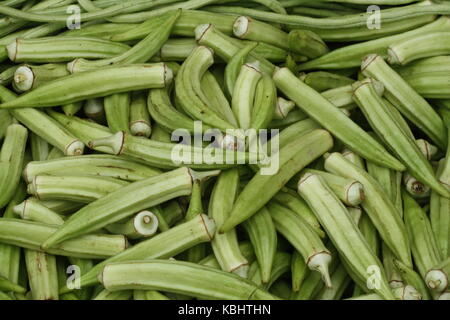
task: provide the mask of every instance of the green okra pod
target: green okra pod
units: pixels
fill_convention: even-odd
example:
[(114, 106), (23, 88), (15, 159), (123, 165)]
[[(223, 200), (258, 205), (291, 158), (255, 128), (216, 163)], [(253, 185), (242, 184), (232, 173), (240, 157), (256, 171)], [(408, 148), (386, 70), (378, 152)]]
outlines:
[[(211, 241), (215, 232), (215, 224), (213, 220), (204, 215), (199, 215), (194, 218), (178, 225), (147, 240), (143, 241), (123, 252), (101, 262), (79, 278), (81, 287), (90, 286), (94, 285), (98, 283), (98, 277), (105, 265), (114, 262), (121, 262), (137, 260), (160, 259), (168, 259), (200, 243)], [(60, 290), (61, 293), (71, 291), (66, 286)]]
[(43, 205), (41, 202), (34, 198), (30, 198), (15, 206), (13, 210), (18, 215), (23, 219), (35, 221), (44, 223), (48, 224), (61, 225), (64, 223), (64, 219), (62, 216)]
[(30, 140), (32, 159), (37, 161), (46, 160), (51, 149), (48, 143), (37, 135), (31, 132), (30, 136)]
[(277, 91), (274, 82), (270, 76), (264, 74), (256, 86), (255, 91), (255, 97), (254, 101), (253, 108), (251, 115), (250, 127), (257, 130), (263, 129), (267, 127), (273, 118), (276, 110), (283, 112), (288, 110), (282, 108), (284, 107), (277, 103)]
[(66, 68), (65, 64), (46, 64), (42, 65), (23, 65), (18, 67), (15, 71), (13, 81), (13, 86), (16, 91), (21, 92), (25, 92), (34, 89), (39, 86), (55, 79), (69, 75), (69, 73)]
[(354, 80), (345, 76), (333, 73), (321, 71), (316, 71), (318, 72), (313, 72), (301, 75), (300, 78), (303, 82), (312, 88), (319, 92), (322, 92), (328, 90), (346, 86), (354, 83)]
[[(137, 289), (144, 290), (156, 290), (167, 291), (207, 299), (213, 298), (218, 299), (229, 299), (233, 300), (238, 299), (254, 300), (265, 299), (272, 300), (276, 298), (264, 290), (259, 288), (250, 281), (233, 274), (221, 271), (191, 263), (166, 260), (155, 260), (157, 259), (143, 262), (113, 263), (106, 265), (101, 274), (101, 281), (105, 288), (111, 290)], [(165, 274), (167, 276), (161, 279), (161, 274)]]
[(187, 168), (181, 168), (140, 181), (132, 183), (109, 194), (95, 201), (84, 207), (70, 217), (61, 228), (46, 241), (42, 246), (44, 248), (50, 248), (65, 240), (97, 230), (107, 225), (124, 219), (138, 212), (177, 197), (191, 194), (193, 177), (201, 176), (204, 177), (217, 175), (220, 171), (213, 171), (201, 173), (197, 173)]
[(421, 295), (423, 300), (431, 300), (430, 294), (427, 287), (426, 286), (424, 281), (420, 275), (413, 269), (403, 264), (403, 263), (396, 259), (394, 259), (393, 263), (400, 273), (401, 276), (407, 284), (412, 286), (417, 289), (417, 290)]
[(139, 93), (132, 94), (130, 108), (130, 121), (129, 126), (131, 134), (136, 135), (134, 136), (150, 137), (151, 133), (151, 125), (149, 112), (147, 108), (147, 97), (141, 92), (137, 92)]
[(56, 257), (43, 252), (26, 249), (25, 252), (25, 259), (27, 271), (31, 293), (33, 300), (59, 300), (58, 287), (58, 277), (56, 263)]
[(12, 282), (6, 278), (2, 276), (0, 276), (0, 290), (5, 292), (24, 293), (26, 292), (26, 288), (24, 288), (19, 285)]
[(318, 300), (340, 300), (344, 292), (351, 282), (351, 278), (348, 275), (344, 267), (340, 264), (331, 276), (331, 280), (332, 286), (331, 288), (323, 288), (314, 298)]
[(115, 292), (112, 292), (105, 289), (101, 291), (98, 295), (93, 298), (92, 300), (110, 300), (108, 301), (115, 300), (129, 300), (132, 298), (133, 292), (132, 290), (123, 290)]
[(162, 63), (148, 64), (124, 65), (101, 68), (94, 70), (71, 75), (49, 82), (9, 102), (1, 104), (0, 108), (33, 107), (42, 107), (57, 106), (117, 93), (147, 89), (152, 88), (162, 88), (170, 84), (173, 76), (172, 70)]
[(85, 116), (97, 123), (102, 124), (106, 124), (106, 119), (104, 103), (104, 99), (98, 98), (94, 98), (96, 99), (88, 99), (84, 102), (83, 107), (83, 111)]
[(423, 97), (429, 99), (450, 99), (450, 90), (448, 85), (450, 82), (450, 78), (447, 71), (437, 71), (434, 72), (415, 74), (404, 78), (411, 87), (418, 93)]
[(291, 101), (287, 100), (282, 97), (278, 97), (276, 103), (276, 105), (273, 116), (274, 119), (282, 119), (286, 118), (291, 111), (295, 108), (295, 103)]
[(378, 281), (378, 285), (371, 288), (385, 299), (393, 299), (381, 262), (377, 258), (360, 232), (356, 224), (349, 214), (347, 210), (333, 193), (320, 176), (306, 173), (299, 181), (298, 190), (300, 194), (306, 200), (317, 216), (321, 223), (328, 232), (331, 240), (345, 260), (348, 266), (352, 271), (352, 275), (362, 280), (365, 284), (370, 276), (370, 269), (376, 267), (379, 275)]
[(450, 69), (450, 57), (446, 55), (441, 55), (443, 56), (438, 56), (421, 59), (407, 64), (409, 65), (400, 67), (395, 70), (404, 78), (408, 78), (412, 76), (423, 74), (438, 72), (449, 71)]
[(128, 133), (130, 133), (129, 125), (130, 117), (130, 94), (126, 92), (115, 94), (105, 97), (104, 102), (104, 110), (108, 126), (110, 130), (114, 133), (121, 131)]
[(14, 79), (14, 76), (15, 72), (18, 68), (17, 64), (12, 66), (4, 70), (0, 73), (0, 84), (3, 85), (7, 85), (11, 84)]
[(273, 77), (278, 88), (300, 107), (322, 126), (353, 150), (369, 160), (382, 165), (387, 166), (400, 171), (404, 170), (404, 165), (392, 156), (377, 142), (366, 133), (355, 123), (341, 112), (317, 92), (310, 88), (297, 78), (287, 68), (281, 68), (276, 71)]
[(133, 293), (133, 299), (136, 300), (170, 300), (168, 297), (163, 294), (159, 293), (158, 291), (150, 290), (134, 290)]
[(16, 62), (41, 63), (61, 62), (68, 61), (78, 58), (90, 58), (95, 59), (112, 57), (122, 53), (129, 49), (128, 45), (101, 39), (89, 37), (45, 37), (47, 38), (24, 39), (17, 39), (6, 46), (10, 60)]
[(144, 210), (135, 215), (135, 216), (124, 223), (117, 223), (111, 224), (105, 227), (110, 233), (115, 234), (122, 234), (126, 236), (130, 239), (138, 239), (153, 236), (157, 232), (158, 228), (158, 219), (156, 215), (150, 211)]
[(344, 158), (340, 153), (332, 153), (325, 161), (325, 169), (332, 173), (357, 180), (363, 185), (365, 192), (365, 199), (361, 205), (370, 218), (386, 245), (390, 248), (397, 258), (407, 265), (412, 267), (411, 254), (405, 226), (397, 209), (381, 185), (365, 171)]
[[(239, 174), (237, 169), (231, 169), (221, 173), (218, 178), (215, 184), (210, 198), (208, 211), (210, 216), (214, 220), (216, 224), (221, 224), (228, 217), (235, 200), (238, 191), (239, 181)], [(223, 234), (216, 234), (211, 243), (214, 254), (222, 270), (228, 272), (234, 273), (246, 278), (248, 273), (249, 263), (240, 250), (236, 230), (233, 229)]]
[(69, 116), (73, 116), (81, 110), (83, 106), (81, 101), (76, 103), (72, 103), (65, 105), (62, 106), (62, 109), (65, 115)]
[(428, 287), (435, 292), (442, 292), (449, 288), (450, 279), (449, 281), (450, 274), (450, 257), (448, 257), (437, 265), (428, 270), (425, 276), (425, 281)]
[(266, 283), (263, 282), (261, 276), (261, 272), (259, 264), (255, 261), (252, 265), (253, 269), (253, 273), (251, 276), (250, 280), (256, 284), (260, 287), (266, 290), (269, 290), (274, 282), (275, 282), (282, 276), (290, 270), (291, 260), (291, 254), (284, 252), (276, 252), (275, 256), (272, 270), (269, 281)]
[[(107, 257), (112, 256), (126, 249), (128, 245), (125, 236), (92, 234), (76, 238), (62, 243), (56, 248), (44, 250), (47, 253), (55, 255), (71, 256), (83, 258), (103, 259)], [(1, 232), (0, 239), (1, 242), (37, 251), (41, 249), (42, 243), (59, 228), (55, 227), (57, 226), (24, 220), (16, 219), (4, 218), (0, 220), (0, 228)]]
[(447, 133), (443, 122), (435, 110), (417, 93), (391, 68), (387, 64), (380, 55), (369, 55), (363, 61), (361, 68), (364, 75), (372, 77), (381, 82), (385, 85), (387, 99), (407, 118), (423, 131), (441, 148), (447, 145)]
[(268, 210), (264, 207), (257, 213), (247, 220), (243, 225), (248, 235), (253, 246), (258, 263), (260, 274), (261, 282), (265, 284), (273, 281), (271, 277), (277, 246), (277, 234), (274, 223)]
[(329, 52), (329, 49), (325, 42), (322, 40), (320, 36), (313, 32), (308, 30), (292, 30), (289, 34), (287, 41), (290, 51), (298, 53), (303, 55), (311, 59), (317, 58), (326, 54)]
[(329, 133), (325, 130), (317, 129), (299, 137), (279, 150), (276, 154), (272, 154), (270, 161), (271, 165), (278, 164), (274, 174), (267, 175), (266, 168), (261, 168), (245, 187), (238, 197), (234, 205), (229, 217), (220, 228), (220, 232), (226, 232), (250, 217), (264, 206), (288, 181), (291, 178), (300, 170), (332, 147), (333, 143), (332, 139)]
[(118, 190), (128, 185), (129, 183), (125, 181), (108, 177), (84, 176), (62, 176), (40, 175), (34, 177), (32, 181), (28, 184), (27, 192), (40, 200), (63, 200), (86, 203), (90, 203), (103, 197), (110, 193)]
[(308, 268), (321, 274), (324, 282), (327, 287), (331, 286), (329, 271), (329, 265), (331, 261), (331, 253), (325, 246), (317, 234), (312, 229), (307, 222), (290, 210), (276, 203), (269, 203), (267, 207), (276, 227), (277, 231), (281, 233), (295, 248), (303, 257)]
[(301, 289), (303, 282), (308, 275), (310, 271), (309, 270), (302, 255), (296, 250), (295, 250), (292, 256), (291, 265), (292, 291), (297, 292)]

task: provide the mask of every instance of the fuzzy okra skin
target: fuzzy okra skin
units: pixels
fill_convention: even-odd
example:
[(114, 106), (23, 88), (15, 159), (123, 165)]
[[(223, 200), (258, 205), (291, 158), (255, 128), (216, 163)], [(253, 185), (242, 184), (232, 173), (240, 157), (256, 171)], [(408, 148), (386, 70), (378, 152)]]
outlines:
[(26, 182), (30, 183), (36, 176), (45, 175), (54, 175), (63, 176), (67, 175), (82, 176), (92, 176), (109, 177), (129, 181), (138, 181), (160, 174), (160, 170), (141, 164), (130, 159), (117, 156), (101, 154), (88, 155), (69, 157), (58, 159), (43, 161), (32, 161), (27, 164), (23, 172), (23, 176)]
[(363, 75), (374, 78), (382, 83), (385, 87), (386, 91), (385, 95), (390, 102), (394, 104), (397, 109), (419, 128), (427, 134), (440, 148), (444, 148), (447, 144), (447, 132), (443, 121), (435, 110), (429, 105), (427, 101), (423, 98), (410, 87), (407, 82), (386, 63), (381, 56), (372, 54), (364, 58), (361, 67)]
[(97, 230), (111, 223), (119, 221), (132, 215), (132, 214), (180, 196), (191, 194), (193, 178), (198, 174), (206, 176), (210, 175), (215, 176), (220, 172), (214, 171), (203, 173), (196, 173), (187, 168), (180, 168), (169, 172), (140, 181), (131, 184), (107, 195), (91, 203), (72, 215), (58, 231), (51, 236), (42, 246), (44, 249), (53, 247), (65, 240)]
[(4, 208), (13, 197), (20, 180), (20, 173), (23, 167), (26, 143), (27, 142), (28, 132), (26, 128), (19, 124), (12, 124), (7, 128), (0, 154), (0, 179), (2, 183), (0, 187), (0, 208)]
[(365, 199), (362, 203), (362, 207), (369, 216), (372, 222), (377, 229), (381, 237), (397, 258), (407, 265), (412, 267), (411, 252), (405, 226), (397, 209), (394, 204), (378, 182), (365, 171), (344, 158), (340, 153), (331, 153), (325, 160), (325, 169), (332, 173), (357, 180), (363, 185), (365, 192)]
[[(117, 254), (127, 248), (128, 244), (125, 236), (115, 235), (91, 234), (63, 242), (56, 248), (44, 250), (44, 252), (55, 255), (69, 256), (83, 258), (103, 259)], [(24, 220), (18, 219), (4, 218), (0, 220), (0, 229), (1, 233), (0, 238), (1, 242), (37, 251), (42, 250), (41, 244), (57, 230), (57, 226)]]
[(386, 106), (375, 90), (372, 79), (365, 79), (365, 80), (355, 83), (353, 87), (353, 97), (372, 127), (386, 144), (389, 146), (393, 153), (397, 155), (403, 162), (413, 176), (423, 182), (442, 195), (447, 195), (447, 191), (438, 181), (430, 164), (418, 147), (415, 141), (406, 135), (396, 121), (391, 116), (390, 110)]
[(385, 275), (382, 264), (369, 247), (367, 242), (362, 235), (353, 219), (350, 216), (347, 210), (326, 184), (323, 179), (316, 175), (307, 173), (299, 180), (298, 190), (300, 194), (306, 200), (317, 216), (328, 233), (332, 241), (351, 269), (353, 274), (364, 282), (368, 280), (370, 273), (369, 268), (376, 266), (379, 271), (379, 286), (372, 289), (379, 294), (385, 299), (394, 299)]
[[(215, 233), (215, 222), (206, 215), (201, 214), (186, 222), (180, 224), (147, 240), (141, 242), (123, 252), (101, 262), (79, 278), (81, 287), (90, 286), (94, 285), (98, 283), (98, 277), (105, 265), (114, 262), (122, 262), (139, 260), (158, 259), (168, 259), (200, 243), (211, 241)], [(71, 291), (66, 286), (59, 291), (63, 293)]]
[(303, 257), (308, 268), (321, 274), (323, 280), (327, 287), (331, 287), (330, 277), (328, 268), (331, 261), (331, 253), (325, 246), (319, 237), (304, 219), (297, 215), (293, 212), (279, 204), (275, 203), (269, 203), (267, 207), (277, 230), (280, 233), (288, 240)]
[(404, 165), (386, 151), (383, 146), (376, 141), (360, 128), (360, 127), (317, 92), (306, 85), (291, 72), (286, 68), (282, 68), (275, 71), (273, 78), (278, 88), (300, 107), (304, 111), (311, 117), (350, 148), (365, 158), (381, 165), (386, 166), (401, 171), (405, 169)]
[(163, 63), (156, 63), (154, 64), (138, 64), (124, 65), (101, 68), (92, 71), (88, 71), (70, 75), (47, 83), (9, 102), (1, 104), (0, 108), (35, 107), (46, 107), (63, 105), (84, 100), (108, 95), (117, 93), (140, 90), (152, 88), (161, 88), (165, 87), (171, 83), (173, 76), (173, 71)]
[[(219, 176), (215, 184), (210, 198), (208, 211), (210, 216), (214, 220), (216, 224), (221, 224), (227, 218), (235, 200), (238, 191), (239, 183), (239, 176), (238, 169), (235, 168), (222, 172)], [(236, 230), (233, 229), (223, 234), (216, 234), (211, 243), (214, 254), (222, 270), (234, 273), (246, 278), (248, 273), (249, 263), (240, 251), (237, 236)]]
[(330, 134), (326, 130), (317, 129), (299, 137), (287, 145), (271, 156), (270, 161), (273, 165), (275, 161), (277, 166), (275, 174), (267, 174), (262, 167), (245, 187), (238, 197), (228, 218), (220, 227), (220, 232), (227, 232), (250, 217), (263, 207), (295, 174), (331, 148), (333, 144), (333, 140)]
[(237, 275), (187, 262), (181, 262), (157, 259), (144, 262), (140, 261), (125, 263), (113, 263), (106, 265), (101, 274), (100, 279), (105, 288), (109, 290), (123, 290), (127, 288), (132, 289), (169, 291), (205, 299), (209, 299), (256, 300), (262, 299), (272, 300), (276, 298), (264, 290), (259, 288), (249, 280), (243, 279)]

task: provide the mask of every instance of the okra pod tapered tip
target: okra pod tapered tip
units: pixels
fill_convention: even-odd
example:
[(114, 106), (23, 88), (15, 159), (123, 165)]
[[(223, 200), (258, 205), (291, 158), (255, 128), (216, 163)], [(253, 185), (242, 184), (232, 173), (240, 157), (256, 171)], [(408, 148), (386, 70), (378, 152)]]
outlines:
[(31, 68), (27, 66), (21, 66), (16, 69), (13, 79), (14, 81), (14, 87), (21, 92), (24, 92), (29, 90), (33, 87), (34, 79), (34, 74)]
[(135, 216), (133, 220), (133, 226), (137, 233), (145, 237), (148, 237), (154, 235), (158, 229), (159, 222), (157, 216), (153, 213), (149, 211), (142, 211)]
[(329, 272), (329, 265), (331, 262), (332, 258), (330, 253), (328, 252), (319, 252), (310, 257), (309, 258), (307, 262), (308, 267), (312, 270), (314, 270), (318, 272), (322, 275), (322, 279), (325, 284), (326, 288), (331, 288), (332, 286), (331, 278)]
[(130, 131), (132, 135), (136, 136), (149, 137), (151, 134), (151, 127), (148, 122), (144, 121), (136, 121), (130, 124)]
[(94, 149), (98, 147), (107, 147), (111, 149), (113, 153), (119, 155), (122, 151), (123, 146), (125, 137), (125, 132), (121, 131), (110, 136), (90, 141), (89, 142), (88, 144), (89, 148)]
[(64, 150), (65, 155), (70, 156), (79, 156), (83, 154), (85, 146), (84, 143), (79, 140), (75, 140), (72, 142), (67, 146), (65, 152)]
[(439, 269), (433, 269), (429, 271), (428, 271), (425, 277), (425, 281), (428, 287), (434, 291), (437, 292), (442, 292), (447, 289), (448, 285), (449, 285), (449, 281), (448, 277), (446, 273)]

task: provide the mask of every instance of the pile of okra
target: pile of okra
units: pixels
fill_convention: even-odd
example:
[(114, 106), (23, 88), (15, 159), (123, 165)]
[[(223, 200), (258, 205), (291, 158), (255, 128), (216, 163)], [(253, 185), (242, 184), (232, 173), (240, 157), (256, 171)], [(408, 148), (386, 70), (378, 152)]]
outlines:
[(192, 299), (263, 300), (450, 300), (450, 2), (402, 0), (120, 0), (2, 0), (0, 6), (0, 300), (188, 300)]

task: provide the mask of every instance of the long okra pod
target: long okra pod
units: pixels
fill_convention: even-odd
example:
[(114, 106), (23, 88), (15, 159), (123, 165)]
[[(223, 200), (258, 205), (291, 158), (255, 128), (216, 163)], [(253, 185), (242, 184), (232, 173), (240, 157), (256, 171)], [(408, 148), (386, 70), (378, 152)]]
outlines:
[(331, 260), (331, 254), (318, 236), (312, 229), (307, 222), (288, 209), (276, 203), (269, 203), (267, 207), (274, 222), (276, 229), (294, 246), (296, 250), (300, 252), (303, 257), (308, 268), (321, 274), (323, 280), (327, 287), (331, 287), (330, 277), (328, 267)]
[(45, 84), (9, 102), (1, 104), (0, 108), (33, 107), (42, 107), (57, 106), (112, 94), (116, 93), (140, 90), (151, 88), (161, 88), (167, 86), (171, 82), (173, 75), (172, 70), (162, 63), (154, 64), (143, 64), (116, 66), (101, 68), (96, 70), (78, 73), (55, 80)]
[(146, 97), (142, 92), (137, 92), (139, 93), (132, 94), (131, 98), (130, 111), (130, 121), (129, 126), (131, 134), (138, 136), (149, 137), (151, 134), (151, 126), (149, 112), (147, 108), (147, 104)]
[(130, 109), (130, 94), (126, 92), (121, 93), (117, 93), (110, 96), (105, 97), (104, 102), (104, 109), (108, 126), (113, 133), (121, 131), (128, 133), (130, 133), (129, 125)]
[(348, 161), (340, 153), (332, 153), (325, 161), (325, 167), (327, 171), (346, 177), (355, 179), (363, 185), (365, 192), (365, 199), (362, 203), (362, 207), (369, 216), (373, 224), (374, 224), (383, 240), (393, 252), (397, 258), (410, 267), (412, 265), (410, 248), (405, 226), (398, 211), (389, 197), (378, 182), (365, 171)]
[[(84, 258), (103, 259), (116, 254), (126, 249), (128, 245), (125, 236), (92, 234), (83, 236), (61, 243), (58, 248), (43, 250), (47, 253), (55, 255), (70, 256)], [(1, 242), (37, 251), (41, 250), (41, 244), (57, 230), (57, 226), (17, 219), (4, 218), (0, 220), (0, 228), (1, 232), (0, 239)]]
[[(98, 276), (106, 264), (114, 262), (121, 262), (137, 260), (160, 259), (168, 259), (200, 243), (211, 241), (215, 231), (215, 222), (205, 215), (198, 215), (198, 216), (184, 223), (178, 225), (147, 240), (145, 240), (130, 248), (122, 253), (105, 260), (96, 265), (79, 279), (81, 287), (90, 286), (94, 285), (98, 283)], [(66, 292), (71, 291), (67, 287), (60, 289), (60, 292)]]
[(349, 266), (352, 270), (352, 274), (366, 283), (370, 275), (370, 268), (378, 267), (380, 277), (378, 286), (372, 289), (379, 294), (385, 299), (393, 299), (382, 265), (371, 249), (346, 209), (343, 205), (319, 176), (310, 174), (306, 174), (300, 179), (298, 188), (299, 192), (305, 199), (311, 207), (324, 227), (339, 252), (345, 259)]
[(428, 135), (436, 144), (442, 148), (447, 145), (447, 133), (443, 122), (435, 110), (418, 94), (391, 68), (387, 64), (380, 55), (369, 55), (363, 61), (361, 68), (364, 75), (372, 77), (381, 82), (385, 87), (388, 100), (393, 103), (398, 110)]
[(271, 166), (276, 165), (275, 174), (271, 174), (267, 175), (266, 168), (261, 168), (245, 187), (238, 197), (234, 205), (229, 217), (220, 228), (221, 232), (226, 232), (247, 219), (263, 207), (284, 185), (296, 173), (332, 147), (333, 142), (329, 133), (325, 130), (317, 129), (299, 137), (285, 146), (278, 152), (270, 157)]
[(272, 271), (277, 245), (277, 233), (269, 211), (265, 207), (246, 221), (245, 221), (243, 225), (249, 236), (251, 242), (253, 246), (258, 263), (262, 283), (268, 283), (271, 278)]
[(404, 166), (396, 159), (392, 156), (377, 142), (365, 132), (355, 123), (341, 112), (317, 92), (310, 88), (297, 78), (286, 68), (281, 68), (276, 71), (273, 77), (278, 88), (300, 107), (304, 111), (307, 113), (323, 127), (328, 130), (350, 148), (365, 158), (381, 165), (387, 166), (400, 171), (404, 170)]
[(159, 204), (174, 198), (191, 193), (193, 176), (199, 175), (204, 177), (217, 175), (219, 172), (215, 171), (200, 173), (196, 173), (186, 168), (181, 168), (140, 181), (133, 183), (107, 195), (91, 203), (80, 210), (70, 217), (60, 229), (41, 246), (44, 248), (50, 248), (65, 240), (97, 230), (111, 223), (119, 221), (132, 215), (132, 214)]
[[(239, 174), (237, 169), (231, 169), (221, 173), (216, 182), (211, 195), (208, 209), (210, 217), (218, 224), (222, 224), (224, 220), (228, 217), (234, 203), (238, 191), (239, 181)], [(236, 231), (237, 230), (233, 229), (225, 233), (216, 235), (212, 241), (212, 248), (215, 256), (220, 266), (223, 271), (232, 272), (246, 278), (248, 273), (249, 263), (240, 251)]]

